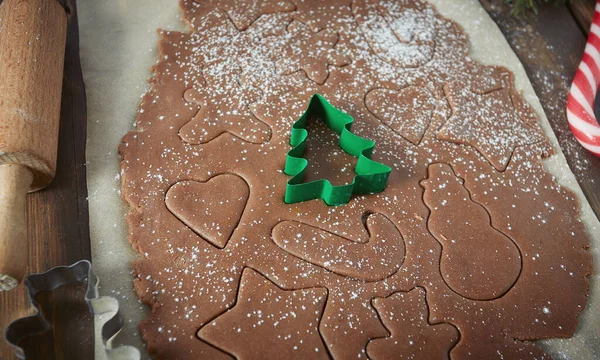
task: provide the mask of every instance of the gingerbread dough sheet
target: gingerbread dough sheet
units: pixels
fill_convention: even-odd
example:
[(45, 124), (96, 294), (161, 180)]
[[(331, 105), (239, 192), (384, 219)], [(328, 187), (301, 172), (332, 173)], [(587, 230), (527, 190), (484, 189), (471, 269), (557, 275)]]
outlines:
[[(357, 0), (322, 3), (315, 1), (268, 1), (259, 6), (230, 7), (226, 1), (187, 2), (183, 20), (176, 1), (81, 2), (82, 62), (89, 98), (88, 177), (94, 264), (103, 282), (103, 291), (120, 297), (130, 322), (119, 340), (145, 348), (136, 329), (139, 323), (151, 351), (164, 358), (269, 358), (285, 356), (300, 358), (388, 358), (393, 354), (459, 358), (591, 358), (600, 353), (596, 315), (590, 310), (600, 305), (596, 276), (590, 276), (592, 255), (597, 259), (598, 223), (566, 164), (542, 110), (518, 60), (495, 25), (477, 1), (431, 1), (435, 8), (423, 2)], [(291, 126), (316, 92), (356, 119), (352, 131), (377, 143), (372, 158), (393, 167), (386, 192), (353, 198), (347, 206), (328, 207), (320, 200), (290, 205), (282, 203), (287, 176), (282, 172)], [(339, 185), (351, 180), (354, 159), (339, 151), (329, 132), (313, 118), (309, 128), (307, 181), (326, 178)], [(154, 307), (151, 314), (137, 299), (131, 286), (134, 275), (137, 292), (145, 303)], [(146, 82), (152, 63), (156, 71), (151, 90)], [(124, 161), (121, 173), (116, 150), (119, 144)], [(121, 201), (120, 182), (131, 209)], [(122, 139), (137, 116), (136, 129)], [(189, 20), (191, 33), (182, 27)], [(139, 96), (145, 93), (138, 113)]]

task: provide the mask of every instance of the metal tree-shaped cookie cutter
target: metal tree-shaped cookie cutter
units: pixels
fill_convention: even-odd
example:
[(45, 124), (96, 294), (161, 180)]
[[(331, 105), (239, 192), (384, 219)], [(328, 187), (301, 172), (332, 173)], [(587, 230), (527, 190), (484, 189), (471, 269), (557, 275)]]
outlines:
[[(286, 184), (285, 202), (289, 204), (321, 198), (329, 205), (342, 205), (348, 203), (353, 194), (368, 194), (381, 192), (385, 189), (391, 168), (386, 165), (370, 159), (373, 150), (375, 146), (375, 142), (361, 137), (351, 132), (351, 127), (354, 120), (351, 116), (334, 107), (320, 94), (313, 95), (305, 112), (292, 126), (290, 145), (294, 147), (287, 154), (284, 173), (293, 177)], [(328, 127), (340, 135), (339, 144), (343, 150), (358, 159), (354, 170), (356, 175), (351, 183), (338, 186), (332, 185), (330, 181), (324, 179), (303, 183), (305, 172), (309, 162), (302, 157), (305, 151), (308, 133), (306, 129), (307, 121), (311, 116), (315, 116), (322, 120)]]
[(5, 330), (5, 339), (13, 348), (17, 357), (25, 360), (25, 350), (18, 346), (19, 342), (27, 336), (44, 332), (51, 329), (40, 310), (36, 297), (39, 292), (53, 290), (66, 285), (79, 283), (88, 280), (87, 289), (84, 299), (93, 315), (98, 315), (111, 312), (116, 312), (109, 320), (105, 322), (101, 329), (102, 343), (109, 360), (139, 360), (141, 356), (139, 350), (131, 346), (122, 346), (113, 348), (109, 341), (122, 329), (124, 322), (120, 314), (118, 301), (114, 297), (100, 296), (98, 288), (99, 280), (93, 272), (91, 263), (86, 260), (82, 260), (72, 265), (55, 267), (44, 273), (29, 275), (24, 281), (29, 299), (36, 311), (34, 315), (18, 319), (11, 323)]

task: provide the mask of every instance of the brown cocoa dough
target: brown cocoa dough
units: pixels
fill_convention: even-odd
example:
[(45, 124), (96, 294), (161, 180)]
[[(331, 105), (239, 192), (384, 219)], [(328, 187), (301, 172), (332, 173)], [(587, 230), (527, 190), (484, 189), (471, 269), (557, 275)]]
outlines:
[[(180, 0), (190, 32), (160, 31), (159, 58), (150, 89), (143, 97), (134, 130), (121, 143), (123, 197), (131, 207), (128, 219), (130, 241), (141, 257), (134, 265), (136, 293), (152, 312), (139, 327), (151, 353), (159, 359), (227, 359), (309, 358), (364, 359), (430, 357), (460, 359), (540, 359), (550, 357), (529, 340), (572, 336), (588, 295), (588, 276), (592, 270), (588, 236), (579, 218), (579, 203), (571, 192), (561, 187), (541, 163), (553, 153), (532, 109), (515, 89), (511, 72), (501, 67), (480, 65), (468, 57), (468, 39), (463, 30), (423, 0), (279, 1)], [(372, 158), (393, 168), (384, 192), (353, 197), (347, 205), (330, 207), (320, 200), (287, 205), (283, 200), (288, 176), (283, 173), (291, 128), (316, 92), (354, 118), (352, 132), (377, 142)], [(351, 181), (356, 159), (341, 152), (335, 137), (314, 118), (309, 125), (307, 180), (328, 179), (338, 184)]]
[(428, 311), (425, 299), (425, 291), (419, 287), (407, 292), (397, 292), (386, 298), (375, 298), (372, 302), (380, 317), (382, 322), (390, 332), (390, 337), (372, 339), (367, 345), (367, 355), (373, 359), (420, 359), (424, 360), (435, 359), (449, 359), (449, 350), (458, 342), (458, 331), (451, 324), (429, 324), (428, 319)]

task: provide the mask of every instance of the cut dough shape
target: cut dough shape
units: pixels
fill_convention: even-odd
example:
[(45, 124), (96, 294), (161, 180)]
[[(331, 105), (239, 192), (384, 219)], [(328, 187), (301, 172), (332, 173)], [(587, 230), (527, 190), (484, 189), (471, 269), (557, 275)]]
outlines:
[(334, 48), (338, 40), (338, 35), (329, 29), (324, 29), (315, 33), (306, 25), (298, 21), (293, 21), (288, 28), (291, 38), (289, 43), (282, 51), (276, 62), (276, 66), (278, 73), (288, 75), (300, 70), (303, 70), (311, 80), (318, 84), (324, 84), (329, 75), (328, 65), (332, 65), (340, 67), (349, 64), (350, 60), (338, 50)]
[(196, 233), (207, 241), (219, 248), (224, 248), (238, 224), (245, 208), (249, 195), (249, 189), (247, 183), (238, 176), (229, 174), (214, 176), (206, 182), (190, 181), (182, 181), (175, 184), (166, 192), (165, 203), (169, 211)]
[(245, 268), (242, 275), (237, 301), (235, 306), (200, 329), (197, 335), (202, 339), (242, 360), (251, 358), (274, 359), (330, 359), (319, 333), (318, 328), (327, 296), (327, 290), (323, 288), (316, 288), (292, 290), (283, 290), (251, 268)]
[(430, 92), (423, 88), (412, 86), (399, 90), (379, 89), (372, 90), (366, 95), (365, 104), (371, 113), (394, 131), (415, 145), (419, 144), (430, 122), (435, 105), (434, 99)]
[(461, 179), (457, 178), (449, 165), (441, 164), (433, 164), (428, 167), (429, 177), (420, 183), (425, 188), (424, 201), (431, 211), (428, 221), (428, 229), (442, 245), (442, 256), (440, 262), (440, 270), (444, 279), (450, 288), (465, 298), (477, 300), (490, 300), (500, 297), (510, 290), (520, 275), (522, 258), (518, 247), (511, 239), (490, 225), (490, 216), (486, 209), (472, 200)]
[(452, 116), (440, 130), (437, 134), (438, 139), (457, 143), (470, 145), (477, 149), (498, 171), (503, 171), (506, 167), (515, 148), (519, 146), (534, 144), (544, 140), (543, 135), (537, 130), (532, 129), (521, 119), (514, 106), (508, 89), (502, 89), (482, 94), (473, 93), (464, 83), (450, 83), (445, 88), (452, 110)]
[(287, 0), (270, 0), (252, 1), (220, 0), (180, 0), (184, 9), (194, 14), (189, 18), (193, 19), (201, 17), (216, 7), (226, 12), (236, 26), (240, 30), (245, 30), (262, 15), (271, 13), (292, 11), (296, 8), (293, 3)]
[(471, 82), (471, 90), (475, 93), (480, 94), (484, 94), (499, 90), (506, 88), (507, 90), (512, 84), (512, 75), (506, 68), (498, 66), (487, 66), (479, 65), (480, 69), (473, 78)]
[(305, 173), (304, 182), (316, 181), (322, 179), (327, 179), (333, 185), (337, 186), (349, 183), (353, 181), (356, 174), (354, 170), (357, 162), (357, 158), (349, 154), (339, 147), (340, 136), (330, 128), (321, 120), (317, 118), (309, 118), (307, 124), (308, 137), (306, 141), (306, 148), (303, 157), (309, 162)]
[(432, 59), (435, 48), (435, 13), (426, 2), (406, 0), (390, 2), (385, 2), (369, 0), (356, 0), (351, 3), (355, 18), (374, 53), (382, 60), (394, 66), (402, 68), (416, 68), (424, 65)]
[(421, 288), (416, 288), (408, 292), (397, 292), (385, 298), (374, 298), (372, 303), (382, 321), (390, 333), (389, 337), (372, 339), (367, 346), (367, 353), (372, 360), (391, 359), (409, 359), (414, 360), (449, 359), (449, 352), (459, 339), (458, 329), (447, 323), (429, 324), (429, 311), (426, 300), (425, 291)]
[(229, 76), (219, 75), (219, 69), (209, 68), (203, 71), (201, 76), (206, 80), (199, 89), (188, 89), (184, 94), (184, 99), (189, 102), (200, 104), (200, 109), (193, 119), (182, 127), (179, 132), (181, 139), (187, 143), (194, 144), (204, 144), (216, 138), (224, 133), (229, 133), (251, 143), (260, 143), (268, 141), (271, 135), (270, 127), (254, 117), (250, 110), (249, 105), (257, 101), (260, 97), (260, 91), (253, 87), (243, 84), (240, 80), (239, 72), (233, 72)]
[(389, 219), (380, 214), (372, 214), (367, 217), (365, 225), (371, 238), (356, 242), (324, 230), (303, 223), (292, 221), (285, 221), (276, 225), (272, 232), (273, 240), (280, 248), (304, 260), (342, 275), (365, 281), (376, 281), (385, 279), (398, 271), (404, 261), (405, 251), (404, 241), (399, 231)]

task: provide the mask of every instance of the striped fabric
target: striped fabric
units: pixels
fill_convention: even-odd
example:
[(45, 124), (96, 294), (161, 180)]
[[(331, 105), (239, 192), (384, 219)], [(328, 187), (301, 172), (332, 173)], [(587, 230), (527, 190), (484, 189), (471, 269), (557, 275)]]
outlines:
[(600, 81), (600, 0), (597, 1), (592, 25), (583, 57), (575, 76), (570, 91), (567, 102), (567, 116), (570, 128), (581, 145), (588, 150), (598, 156), (600, 156), (600, 126), (594, 114), (594, 102)]

